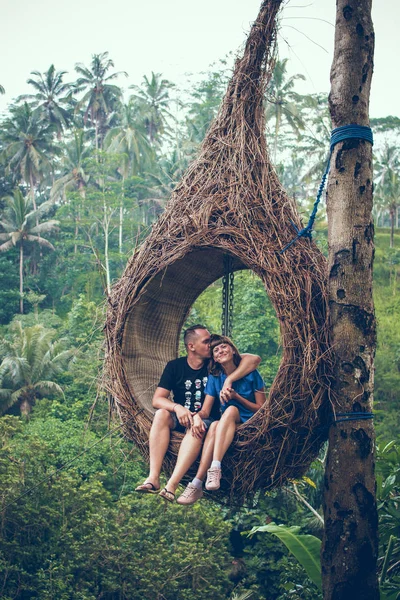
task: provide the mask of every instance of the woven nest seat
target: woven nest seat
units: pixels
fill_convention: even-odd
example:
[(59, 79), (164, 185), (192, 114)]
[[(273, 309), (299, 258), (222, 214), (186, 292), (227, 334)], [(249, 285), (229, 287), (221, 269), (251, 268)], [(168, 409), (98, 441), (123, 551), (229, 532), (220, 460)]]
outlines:
[[(135, 252), (109, 298), (106, 328), (107, 348), (105, 374), (105, 384), (112, 397), (126, 436), (136, 443), (144, 456), (148, 459), (148, 440), (153, 414), (151, 400), (166, 362), (177, 356), (181, 329), (196, 298), (211, 284), (224, 275), (224, 254), (232, 257), (232, 271), (250, 269), (261, 278), (279, 320), (282, 350), (281, 363), (265, 404), (248, 422), (239, 426), (233, 443), (225, 457), (220, 497), (235, 497), (239, 502), (260, 489), (270, 489), (302, 475), (316, 456), (326, 436), (324, 425), (329, 407), (329, 388), (331, 369), (327, 316), (326, 260), (313, 241), (302, 238), (282, 253), (282, 249), (293, 239), (295, 226), (301, 229), (301, 221), (294, 202), (284, 191), (270, 162), (267, 150), (263, 101), (266, 85), (272, 72), (276, 31), (276, 15), (280, 4), (279, 0), (265, 0), (251, 29), (242, 58), (238, 59), (222, 105), (204, 140), (198, 157), (192, 164), (175, 190), (165, 210), (140, 248)], [(172, 472), (182, 435), (173, 431), (170, 447), (164, 462), (165, 474)]]

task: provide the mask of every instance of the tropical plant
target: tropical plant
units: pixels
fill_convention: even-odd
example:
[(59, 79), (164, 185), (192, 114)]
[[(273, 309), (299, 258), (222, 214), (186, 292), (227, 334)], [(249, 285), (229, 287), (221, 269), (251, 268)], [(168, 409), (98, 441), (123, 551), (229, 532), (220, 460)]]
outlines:
[(50, 200), (55, 201), (60, 197), (65, 203), (66, 199), (65, 192), (71, 190), (78, 191), (83, 199), (85, 195), (85, 188), (89, 180), (89, 176), (85, 171), (85, 162), (91, 155), (90, 149), (85, 143), (84, 131), (81, 129), (76, 129), (71, 140), (63, 146), (63, 157), (59, 167), (60, 174), (57, 178), (52, 187), (50, 195)]
[(143, 121), (140, 117), (140, 111), (136, 103), (131, 99), (128, 103), (121, 106), (119, 114), (120, 123), (109, 130), (104, 141), (105, 149), (110, 153), (119, 157), (118, 171), (122, 179), (119, 213), (119, 253), (122, 253), (124, 216), (125, 210), (124, 202), (125, 198), (125, 181), (130, 176), (136, 177), (147, 168), (151, 170), (151, 162), (155, 159), (155, 154), (147, 137)]
[(400, 160), (398, 148), (387, 144), (378, 156), (378, 160), (375, 168), (377, 173), (376, 177), (375, 200), (378, 207), (388, 210), (390, 219), (391, 234), (390, 239), (390, 248), (394, 248), (394, 230), (397, 211), (400, 204)]
[(5, 355), (0, 366), (0, 379), (1, 383), (0, 396), (0, 413), (3, 414), (16, 403), (24, 416), (29, 415), (37, 398), (49, 395), (63, 395), (62, 388), (53, 380), (65, 370), (74, 353), (74, 349), (65, 349), (63, 339), (54, 341), (55, 331), (47, 329), (39, 324), (31, 327), (23, 328), (21, 322), (14, 323), (12, 340), (10, 341), (4, 339), (2, 343), (5, 350)]
[(67, 71), (56, 71), (53, 63), (47, 71), (42, 74), (38, 71), (32, 71), (31, 74), (35, 77), (27, 79), (27, 83), (34, 87), (36, 94), (26, 94), (20, 97), (20, 99), (31, 102), (32, 107), (39, 109), (44, 119), (50, 124), (54, 126), (59, 139), (66, 128), (70, 126), (73, 120), (73, 114), (69, 108), (64, 108), (62, 104), (68, 101), (66, 95), (71, 91), (71, 84), (63, 82), (63, 78)]
[(38, 245), (43, 248), (54, 250), (53, 246), (49, 241), (42, 237), (43, 234), (54, 232), (58, 230), (58, 221), (54, 220), (50, 220), (40, 223), (40, 218), (46, 215), (52, 207), (51, 202), (45, 202), (38, 208), (32, 210), (30, 198), (24, 198), (20, 190), (16, 188), (12, 197), (7, 198), (7, 208), (0, 222), (0, 228), (2, 231), (0, 234), (0, 241), (3, 242), (0, 246), (0, 252), (5, 252), (18, 245), (20, 258), (19, 265), (20, 291), (20, 312), (23, 313), (23, 290), (24, 268), (24, 250), (27, 244), (33, 243)]
[(227, 68), (227, 60), (225, 59), (220, 61), (218, 69), (211, 72), (198, 84), (194, 88), (191, 92), (191, 97), (188, 105), (189, 109), (186, 124), (188, 131), (190, 140), (197, 145), (202, 142), (211, 123), (218, 111), (229, 80), (229, 72)]
[(169, 92), (175, 85), (167, 80), (162, 78), (162, 74), (152, 72), (150, 78), (143, 76), (143, 81), (141, 86), (133, 85), (129, 87), (136, 92), (130, 98), (137, 106), (144, 124), (149, 139), (151, 143), (157, 142), (162, 134), (168, 133), (170, 128), (167, 120), (173, 118), (169, 110), (169, 103), (170, 101)]
[(328, 107), (328, 97), (324, 94), (314, 94), (312, 95), (305, 95), (300, 97), (301, 109), (303, 115), (304, 127), (297, 149), (306, 159), (306, 170), (302, 178), (305, 183), (314, 182), (315, 188), (319, 184), (326, 165), (330, 145), (331, 125), (331, 120)]
[(119, 112), (119, 124), (109, 130), (104, 141), (105, 149), (110, 152), (121, 155), (122, 159), (119, 168), (120, 173), (124, 179), (131, 175), (135, 176), (140, 174), (151, 159), (154, 158), (154, 154), (147, 138), (146, 133), (137, 104), (132, 99), (126, 104), (121, 105)]
[(55, 155), (59, 154), (59, 148), (52, 143), (53, 125), (44, 123), (39, 109), (34, 110), (25, 102), (22, 106), (15, 106), (10, 109), (11, 116), (3, 123), (2, 139), (3, 143), (2, 159), (7, 163), (9, 170), (13, 173), (14, 181), (22, 179), (29, 188), (31, 199), (34, 209), (36, 209), (35, 188), (48, 172), (53, 170), (52, 160)]
[(273, 121), (274, 135), (274, 148), (273, 152), (275, 161), (277, 152), (278, 138), (283, 124), (286, 123), (299, 139), (300, 130), (304, 130), (304, 122), (302, 117), (300, 108), (301, 104), (301, 96), (294, 91), (295, 82), (300, 79), (304, 80), (306, 78), (301, 74), (297, 74), (287, 78), (287, 65), (288, 59), (285, 59), (276, 61), (272, 76), (266, 94), (266, 121)]
[(102, 147), (102, 143), (107, 130), (107, 120), (112, 112), (116, 110), (120, 101), (122, 95), (122, 91), (118, 86), (108, 83), (122, 74), (127, 76), (127, 72), (116, 72), (107, 74), (110, 69), (114, 67), (114, 63), (108, 56), (108, 52), (98, 54), (94, 54), (89, 68), (80, 63), (75, 65), (75, 69), (80, 76), (76, 82), (74, 92), (79, 93), (83, 90), (84, 94), (77, 104), (77, 110), (84, 107), (84, 124), (89, 117), (95, 129), (95, 146), (96, 150)]
[(250, 532), (250, 536), (258, 532), (266, 532), (271, 533), (279, 538), (302, 565), (310, 578), (320, 591), (322, 588), (320, 558), (321, 541), (315, 536), (300, 533), (300, 527), (294, 526), (289, 527), (282, 525), (277, 525), (273, 522), (264, 526), (253, 528)]

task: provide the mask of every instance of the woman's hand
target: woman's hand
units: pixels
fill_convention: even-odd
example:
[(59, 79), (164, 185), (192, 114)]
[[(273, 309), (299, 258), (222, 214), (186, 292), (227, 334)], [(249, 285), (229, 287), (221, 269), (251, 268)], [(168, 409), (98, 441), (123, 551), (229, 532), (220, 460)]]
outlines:
[(191, 428), (191, 432), (193, 436), (199, 439), (201, 439), (206, 430), (206, 427), (201, 417), (197, 414), (196, 413), (193, 417), (193, 424)]
[(191, 412), (180, 404), (176, 404), (174, 407), (174, 411), (176, 415), (179, 422), (183, 427), (188, 428), (192, 427), (193, 423), (193, 417)]
[(237, 399), (238, 396), (235, 390), (231, 387), (227, 387), (227, 388), (221, 390), (220, 395), (220, 399), (221, 403), (225, 404), (229, 401), (232, 400)]

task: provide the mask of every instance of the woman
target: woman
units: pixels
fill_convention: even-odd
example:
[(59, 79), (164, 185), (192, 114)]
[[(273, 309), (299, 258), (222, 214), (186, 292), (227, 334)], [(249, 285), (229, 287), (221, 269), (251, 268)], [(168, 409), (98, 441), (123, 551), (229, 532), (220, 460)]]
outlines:
[(216, 426), (215, 439), (211, 468), (208, 470), (206, 486), (206, 490), (216, 490), (220, 488), (221, 470), (221, 461), (233, 440), (237, 426), (241, 423), (245, 423), (264, 403), (266, 399), (263, 380), (257, 370), (253, 371), (247, 375), (233, 383), (231, 387), (223, 389), (225, 380), (236, 368), (241, 361), (241, 357), (236, 347), (228, 337), (224, 336), (212, 335), (210, 341), (211, 357), (209, 367), (210, 375), (205, 390), (206, 395), (220, 400), (221, 410), (222, 415)]

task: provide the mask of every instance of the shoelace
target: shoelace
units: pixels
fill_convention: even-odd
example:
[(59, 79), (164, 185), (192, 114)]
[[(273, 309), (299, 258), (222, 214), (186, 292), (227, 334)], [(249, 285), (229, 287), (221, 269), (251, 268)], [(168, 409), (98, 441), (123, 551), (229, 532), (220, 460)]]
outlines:
[(188, 486), (184, 491), (182, 495), (186, 498), (190, 498), (197, 490), (198, 489), (194, 486), (192, 486), (188, 485)]
[(216, 468), (211, 468), (208, 473), (208, 478), (210, 483), (213, 483), (218, 481), (220, 474), (220, 469)]

